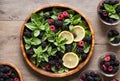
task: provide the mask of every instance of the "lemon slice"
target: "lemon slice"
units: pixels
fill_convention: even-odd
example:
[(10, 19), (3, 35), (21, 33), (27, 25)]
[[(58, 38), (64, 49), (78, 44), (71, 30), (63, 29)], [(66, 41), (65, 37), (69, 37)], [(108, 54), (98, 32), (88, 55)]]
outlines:
[(68, 68), (70, 69), (74, 68), (78, 65), (79, 61), (79, 59), (77, 55), (78, 54), (76, 54), (72, 52), (69, 52), (65, 54), (62, 59), (63, 61), (63, 65)]
[(73, 30), (73, 34), (77, 35), (76, 36), (74, 39), (75, 42), (78, 42), (82, 40), (85, 36), (85, 29), (81, 26), (77, 25), (79, 26), (74, 26)]
[(74, 41), (74, 37), (72, 33), (68, 31), (63, 31), (58, 35), (61, 36), (67, 39), (67, 40), (66, 44), (70, 44)]

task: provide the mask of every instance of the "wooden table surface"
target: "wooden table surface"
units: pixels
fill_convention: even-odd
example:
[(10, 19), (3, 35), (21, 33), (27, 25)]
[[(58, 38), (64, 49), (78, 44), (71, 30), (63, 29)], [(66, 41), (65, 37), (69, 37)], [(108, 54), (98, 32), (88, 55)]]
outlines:
[[(106, 31), (111, 28), (117, 28), (120, 32), (120, 23), (119, 25), (110, 27), (105, 25), (99, 21), (98, 16), (97, 18), (96, 8), (100, 0), (0, 0), (0, 62), (7, 62), (12, 63), (17, 66), (20, 70), (23, 76), (24, 81), (59, 81), (61, 78), (60, 79), (56, 79), (47, 77), (40, 75), (35, 72), (28, 66), (23, 58), (20, 47), (20, 34), (21, 26), (23, 23), (23, 22), (28, 14), (35, 9), (44, 5), (50, 4), (53, 3), (59, 3), (67, 5), (74, 7), (84, 13), (86, 16), (91, 22), (92, 23), (95, 35), (95, 46), (93, 54), (91, 59), (89, 62), (82, 70), (83, 71), (87, 69), (91, 69), (98, 70), (97, 64), (98, 62), (98, 58), (106, 52), (111, 51), (117, 53), (117, 54), (120, 58), (120, 46), (118, 47), (114, 47), (108, 44), (107, 41), (106, 35)], [(79, 71), (79, 72), (71, 76), (63, 78), (62, 79), (68, 80), (71, 81), (78, 81), (81, 71)], [(119, 74), (114, 77), (118, 78), (120, 81), (120, 72)], [(108, 81), (109, 79), (110, 78), (106, 78), (105, 81)]]

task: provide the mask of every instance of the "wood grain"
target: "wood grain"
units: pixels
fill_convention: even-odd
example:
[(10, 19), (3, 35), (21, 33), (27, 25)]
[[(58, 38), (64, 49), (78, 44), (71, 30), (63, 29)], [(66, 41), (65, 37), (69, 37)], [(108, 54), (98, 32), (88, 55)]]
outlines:
[[(108, 31), (108, 29), (114, 28), (118, 29), (119, 32), (120, 30), (120, 24), (116, 26), (110, 27), (107, 26), (101, 23), (98, 19), (96, 11), (97, 5), (98, 4), (100, 0), (0, 0), (0, 62), (8, 62), (12, 63), (17, 66), (20, 70), (23, 76), (24, 81), (59, 81), (60, 79), (56, 79), (50, 78), (40, 75), (35, 72), (28, 66), (23, 58), (19, 45), (20, 43), (19, 38), (21, 26), (23, 24), (23, 20), (25, 20), (26, 16), (27, 16), (31, 13), (30, 12), (39, 7), (47, 4), (56, 3), (61, 3), (72, 6), (84, 13), (91, 22), (92, 23), (95, 34), (95, 47), (94, 52), (90, 61), (82, 71), (83, 71), (87, 69), (91, 69), (98, 70), (97, 64), (98, 60), (98, 59), (104, 52), (111, 51), (115, 52), (120, 58), (120, 46), (118, 47), (114, 47), (107, 44), (106, 35), (106, 31)], [(73, 75), (68, 77), (62, 78), (61, 79), (63, 79), (71, 81), (78, 81), (79, 77), (79, 76), (81, 72), (79, 70), (79, 72)], [(116, 76), (114, 76), (120, 80), (120, 73)], [(107, 81), (111, 78), (106, 78), (105, 76), (105, 81)]]

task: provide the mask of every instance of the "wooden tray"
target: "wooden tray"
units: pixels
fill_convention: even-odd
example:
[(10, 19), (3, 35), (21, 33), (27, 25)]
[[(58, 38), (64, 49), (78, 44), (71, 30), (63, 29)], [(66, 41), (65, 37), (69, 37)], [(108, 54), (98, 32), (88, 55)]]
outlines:
[(4, 62), (0, 62), (0, 65), (6, 65), (11, 67), (16, 70), (16, 71), (18, 74), (20, 81), (23, 81), (23, 78), (21, 73), (19, 69), (14, 65), (10, 63)]
[[(94, 37), (94, 33), (90, 22), (86, 17), (86, 16), (79, 11), (71, 7), (61, 4), (51, 4), (44, 6), (37, 9), (30, 14), (25, 20), (22, 26), (20, 36), (20, 45), (22, 52), (24, 58), (28, 65), (35, 71), (43, 75), (50, 77), (58, 78), (68, 76), (73, 74), (79, 71), (87, 64), (90, 59), (91, 58), (94, 47), (94, 39), (95, 41)], [(92, 34), (92, 43), (91, 48), (89, 54), (86, 59), (86, 60), (81, 63), (75, 68), (67, 72), (61, 73), (60, 74), (54, 73), (49, 72), (36, 67), (27, 57), (25, 50), (24, 44), (23, 41), (23, 36), (25, 25), (28, 21), (29, 20), (32, 13), (35, 13), (39, 11), (43, 10), (47, 8), (52, 8), (50, 7), (64, 8), (72, 9), (73, 10), (82, 16), (88, 24), (89, 27)]]

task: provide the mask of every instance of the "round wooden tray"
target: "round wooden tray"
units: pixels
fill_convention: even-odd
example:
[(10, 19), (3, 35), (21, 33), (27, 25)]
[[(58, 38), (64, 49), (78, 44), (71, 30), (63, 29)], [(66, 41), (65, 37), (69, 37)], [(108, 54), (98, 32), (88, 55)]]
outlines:
[(23, 78), (21, 73), (19, 69), (14, 65), (10, 63), (4, 62), (0, 62), (0, 65), (6, 65), (11, 67), (16, 70), (16, 71), (18, 74), (20, 81), (23, 81)]
[[(95, 38), (94, 40), (94, 34), (91, 23), (90, 22), (86, 17), (86, 16), (79, 11), (71, 7), (61, 4), (51, 4), (44, 6), (37, 9), (30, 14), (25, 20), (22, 26), (20, 36), (20, 44), (23, 56), (28, 65), (35, 71), (43, 75), (50, 77), (58, 78), (68, 76), (73, 74), (79, 71), (87, 64), (90, 59), (91, 58), (94, 47), (94, 42)], [(52, 8), (50, 7), (64, 8), (70, 9), (73, 10), (82, 16), (88, 24), (89, 27), (92, 34), (92, 43), (90, 51), (88, 57), (87, 55), (87, 59), (81, 63), (75, 68), (67, 72), (61, 73), (60, 74), (54, 73), (49, 72), (36, 67), (27, 57), (25, 50), (23, 39), (23, 36), (25, 25), (28, 21), (29, 20), (32, 13), (34, 13), (38, 12), (47, 8)]]

